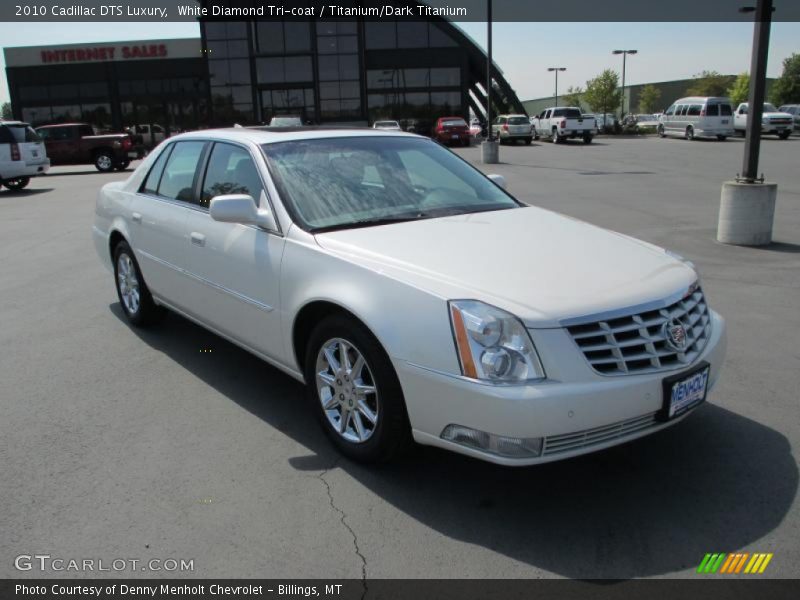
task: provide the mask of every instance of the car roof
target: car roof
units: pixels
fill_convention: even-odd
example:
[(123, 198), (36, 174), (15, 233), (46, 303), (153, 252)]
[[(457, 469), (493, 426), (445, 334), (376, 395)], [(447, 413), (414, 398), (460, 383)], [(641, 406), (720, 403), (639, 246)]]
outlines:
[(244, 127), (200, 130), (181, 134), (171, 137), (170, 140), (193, 139), (234, 140), (262, 144), (318, 139), (332, 139), (337, 138), (385, 136), (422, 138), (418, 135), (396, 131), (377, 130), (370, 128), (312, 126), (298, 127), (274, 127), (258, 126), (256, 127)]
[(37, 129), (50, 128), (64, 127), (69, 126), (83, 126), (88, 125), (87, 123), (73, 122), (66, 123), (62, 123), (45, 125), (37, 127)]
[(4, 125), (25, 126), (29, 126), (29, 123), (20, 121), (8, 120), (0, 120), (0, 125)]

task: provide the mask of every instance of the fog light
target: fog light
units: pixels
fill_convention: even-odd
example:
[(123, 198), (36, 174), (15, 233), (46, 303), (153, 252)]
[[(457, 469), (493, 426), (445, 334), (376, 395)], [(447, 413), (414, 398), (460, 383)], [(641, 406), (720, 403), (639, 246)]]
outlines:
[(530, 458), (540, 456), (544, 438), (521, 438), (501, 436), (450, 423), (442, 432), (441, 438), (460, 445), (476, 449), (500, 456), (511, 458)]

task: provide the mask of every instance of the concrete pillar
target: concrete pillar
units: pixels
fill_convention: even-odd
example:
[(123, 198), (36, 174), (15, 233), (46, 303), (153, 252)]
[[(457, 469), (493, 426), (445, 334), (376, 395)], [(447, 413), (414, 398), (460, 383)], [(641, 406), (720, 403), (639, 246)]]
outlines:
[(717, 241), (728, 244), (754, 246), (770, 244), (772, 240), (773, 221), (777, 194), (777, 183), (742, 183), (735, 181), (724, 182), (722, 187), (717, 236)]
[(486, 140), (481, 144), (482, 160), (483, 164), (497, 164), (499, 161), (499, 140), (494, 140), (490, 141)]

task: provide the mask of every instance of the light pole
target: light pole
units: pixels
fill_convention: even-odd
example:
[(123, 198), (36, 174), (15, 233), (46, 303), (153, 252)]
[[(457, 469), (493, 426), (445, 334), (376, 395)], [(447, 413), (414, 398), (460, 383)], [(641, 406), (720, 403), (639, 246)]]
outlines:
[(622, 106), (620, 118), (621, 119), (625, 116), (625, 89), (626, 67), (626, 58), (628, 54), (633, 55), (637, 54), (639, 50), (632, 49), (630, 50), (613, 50), (612, 54), (616, 55), (623, 54), (622, 85)]
[(555, 84), (554, 105), (557, 106), (558, 104), (558, 74), (560, 71), (564, 71), (568, 70), (564, 67), (548, 67), (547, 71), (555, 73)]
[(493, 136), (491, 117), (492, 75), (492, 0), (487, 0), (487, 54), (486, 77), (486, 104), (487, 138), (481, 145), (482, 161), (486, 164), (495, 164), (499, 162), (499, 140), (495, 140)]

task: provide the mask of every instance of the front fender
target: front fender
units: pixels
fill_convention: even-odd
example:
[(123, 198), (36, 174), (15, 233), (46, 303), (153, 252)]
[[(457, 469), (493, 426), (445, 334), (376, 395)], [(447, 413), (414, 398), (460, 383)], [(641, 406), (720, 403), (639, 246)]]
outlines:
[[(393, 360), (403, 360), (448, 373), (459, 374), (460, 370), (453, 340), (446, 299), (393, 279), (379, 270), (331, 254), (317, 245), (309, 235), (310, 240), (287, 239), (281, 272), (282, 331), (287, 355), (292, 363), (296, 361), (292, 334), (298, 313), (311, 302), (324, 301), (340, 306), (354, 315), (366, 325)], [(302, 372), (302, 365), (296, 367)]]

